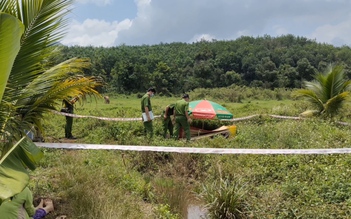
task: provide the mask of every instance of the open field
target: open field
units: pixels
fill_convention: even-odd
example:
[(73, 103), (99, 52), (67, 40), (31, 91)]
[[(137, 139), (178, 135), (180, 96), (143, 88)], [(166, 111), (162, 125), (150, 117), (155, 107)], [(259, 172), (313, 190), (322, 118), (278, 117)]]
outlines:
[[(52, 197), (57, 207), (51, 218), (62, 213), (74, 218), (186, 218), (187, 205), (195, 203), (206, 203), (220, 194), (224, 203), (230, 203), (230, 197), (238, 197), (230, 206), (244, 212), (240, 218), (350, 218), (351, 192), (350, 174), (351, 156), (347, 154), (335, 155), (217, 155), (106, 151), (100, 150), (63, 150), (45, 149), (46, 155), (37, 170), (32, 173), (31, 186), (36, 196)], [(75, 142), (86, 143), (109, 144), (202, 147), (217, 148), (264, 148), (271, 149), (280, 148), (284, 149), (313, 148), (338, 148), (349, 147), (351, 140), (350, 127), (337, 125), (333, 122), (316, 119), (309, 119), (301, 121), (273, 119), (264, 115), (251, 120), (237, 122), (238, 131), (236, 138), (228, 139), (221, 137), (202, 139), (188, 143), (161, 138), (161, 122), (156, 120), (154, 125), (156, 137), (150, 142), (144, 140), (142, 122), (116, 122), (91, 119), (74, 119), (73, 134), (79, 138)], [(296, 116), (309, 107), (304, 103), (291, 100), (243, 100), (241, 104), (213, 99), (219, 103), (225, 105), (237, 118), (257, 114), (268, 114)], [(140, 117), (140, 100), (135, 96), (110, 96), (111, 104), (104, 104), (102, 100), (92, 101), (76, 108), (75, 114), (109, 117)], [(46, 142), (63, 142), (65, 118), (51, 113), (45, 120), (45, 132)], [(154, 97), (152, 102), (155, 113), (160, 114), (164, 107), (179, 98)], [(346, 112), (342, 119), (349, 118)]]

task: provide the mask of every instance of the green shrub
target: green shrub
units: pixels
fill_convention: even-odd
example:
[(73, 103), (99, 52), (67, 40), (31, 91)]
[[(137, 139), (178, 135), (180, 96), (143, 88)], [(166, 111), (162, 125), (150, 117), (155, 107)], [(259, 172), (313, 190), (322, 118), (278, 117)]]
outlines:
[(155, 216), (156, 219), (180, 219), (179, 215), (177, 214), (173, 214), (170, 210), (170, 208), (168, 204), (159, 204), (161, 205), (157, 205), (154, 210)]
[(249, 208), (247, 200), (247, 196), (248, 192), (246, 188), (245, 184), (241, 178), (232, 177), (232, 179), (226, 178), (228, 179), (220, 179), (208, 185), (204, 185), (202, 193), (200, 193), (200, 197), (205, 203), (205, 207), (207, 210), (209, 217), (215, 219), (239, 219), (248, 218), (248, 212)]

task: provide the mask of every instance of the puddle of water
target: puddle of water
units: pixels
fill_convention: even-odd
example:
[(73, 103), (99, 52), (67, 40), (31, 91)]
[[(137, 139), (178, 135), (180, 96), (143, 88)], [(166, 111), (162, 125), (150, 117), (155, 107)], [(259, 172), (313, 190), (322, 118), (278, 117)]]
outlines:
[(206, 212), (201, 206), (197, 205), (188, 205), (187, 212), (187, 219), (204, 219), (208, 218), (206, 216)]

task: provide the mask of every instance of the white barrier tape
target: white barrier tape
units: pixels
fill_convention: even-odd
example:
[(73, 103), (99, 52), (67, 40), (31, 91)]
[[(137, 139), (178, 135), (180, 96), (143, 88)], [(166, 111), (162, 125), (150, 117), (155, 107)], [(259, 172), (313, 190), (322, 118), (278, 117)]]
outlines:
[[(140, 121), (142, 120), (140, 116), (140, 118), (118, 118), (102, 117), (92, 116), (80, 115), (67, 113), (51, 110), (53, 113), (61, 115), (73, 117), (78, 118), (93, 118), (101, 120), (114, 121)], [(153, 116), (156, 118), (162, 117), (160, 116)]]
[(220, 121), (228, 121), (233, 122), (237, 121), (248, 120), (256, 117), (260, 115), (257, 114), (255, 115), (253, 115), (245, 117), (238, 118), (228, 119), (223, 119)]
[(342, 122), (338, 121), (337, 124), (343, 125), (346, 126), (351, 126), (351, 124), (346, 122)]
[[(53, 113), (61, 115), (73, 117), (78, 118), (93, 118), (102, 120), (113, 121), (140, 121), (143, 119), (139, 118), (115, 118), (105, 117), (89, 116), (73, 114), (55, 111), (56, 110), (51, 110)], [(269, 116), (273, 118), (284, 119), (290, 119), (297, 120), (306, 119), (301, 117), (284, 116), (276, 115), (256, 114), (254, 115), (239, 118), (227, 119), (220, 120), (223, 121), (233, 122), (247, 120), (260, 116)], [(337, 122), (338, 124), (346, 126), (351, 126), (351, 124), (350, 123), (342, 122)], [(162, 116), (153, 116), (156, 118), (160, 118)]]
[(154, 146), (148, 146), (126, 145), (108, 145), (90, 144), (68, 143), (36, 143), (35, 144), (40, 147), (62, 149), (86, 149), (90, 150), (94, 149), (101, 150), (101, 149), (108, 150), (136, 151), (166, 152), (181, 153), (187, 153), (210, 154), (257, 154), (266, 155), (279, 154), (281, 155), (294, 154), (347, 154), (351, 153), (351, 148), (345, 148), (323, 149), (246, 149), (224, 148), (205, 148), (183, 147), (176, 147)]
[(267, 115), (273, 118), (287, 119), (300, 120), (305, 118), (299, 117), (286, 116), (274, 115)]

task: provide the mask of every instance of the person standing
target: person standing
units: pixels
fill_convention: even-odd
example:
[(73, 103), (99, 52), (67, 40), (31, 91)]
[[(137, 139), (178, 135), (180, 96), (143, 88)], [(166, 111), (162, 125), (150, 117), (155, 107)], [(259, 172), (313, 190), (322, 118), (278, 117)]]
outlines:
[(173, 135), (173, 124), (171, 119), (171, 115), (172, 117), (174, 113), (174, 108), (175, 104), (171, 104), (167, 106), (163, 112), (163, 134), (164, 138), (167, 138), (167, 131), (169, 131), (171, 138)]
[[(77, 139), (72, 135), (73, 117), (70, 116), (66, 116), (65, 134), (65, 138), (70, 139)], [(73, 106), (75, 102), (76, 102), (78, 98), (77, 97), (67, 101), (69, 100), (64, 99), (63, 101), (64, 109), (66, 110), (62, 111), (68, 113), (73, 114), (74, 112), (74, 108)]]
[(188, 113), (189, 107), (189, 100), (190, 98), (188, 94), (185, 94), (181, 97), (183, 98), (175, 103), (174, 112), (174, 118), (175, 128), (174, 135), (174, 139), (178, 140), (179, 138), (179, 134), (181, 126), (183, 128), (186, 135), (186, 138), (188, 142), (191, 138), (190, 131), (190, 124), (192, 120), (191, 119)]
[(146, 136), (149, 136), (150, 140), (153, 136), (153, 125), (152, 121), (153, 119), (153, 115), (151, 103), (150, 98), (154, 96), (156, 92), (157, 91), (153, 88), (149, 88), (147, 91), (147, 92), (141, 99), (141, 103), (142, 119), (144, 127), (144, 132)]

